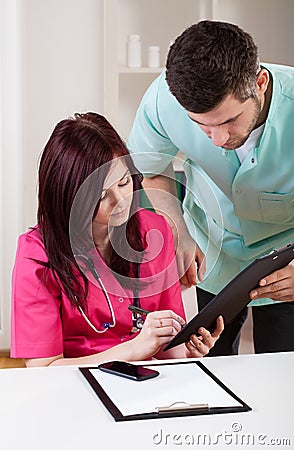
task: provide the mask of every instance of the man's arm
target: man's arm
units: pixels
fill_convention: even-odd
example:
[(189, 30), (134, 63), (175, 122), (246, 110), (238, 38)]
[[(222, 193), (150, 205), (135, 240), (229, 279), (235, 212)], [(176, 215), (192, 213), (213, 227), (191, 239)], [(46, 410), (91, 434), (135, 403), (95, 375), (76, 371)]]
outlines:
[(175, 174), (171, 163), (169, 165), (162, 174), (149, 178), (144, 178), (143, 185), (146, 193), (156, 212), (164, 216), (171, 226), (174, 238), (177, 258), (177, 262), (180, 279), (182, 284), (189, 286), (196, 284), (196, 271), (195, 260), (198, 268), (198, 279), (202, 282), (205, 271), (205, 257), (192, 238), (189, 233), (186, 225), (184, 221), (180, 202), (178, 199), (175, 178)]

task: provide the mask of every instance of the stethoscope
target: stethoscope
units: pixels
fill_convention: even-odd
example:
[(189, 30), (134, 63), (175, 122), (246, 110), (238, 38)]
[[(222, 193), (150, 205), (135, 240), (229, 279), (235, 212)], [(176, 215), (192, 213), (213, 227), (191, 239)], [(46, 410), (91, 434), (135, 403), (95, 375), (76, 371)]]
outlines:
[[(86, 267), (95, 279), (99, 284), (101, 288), (108, 305), (109, 310), (111, 315), (111, 322), (103, 322), (103, 330), (98, 330), (95, 326), (90, 320), (85, 313), (81, 306), (78, 306), (79, 311), (84, 319), (88, 324), (95, 332), (100, 334), (105, 333), (108, 329), (116, 326), (116, 319), (112, 304), (110, 298), (103, 282), (92, 260), (88, 257), (82, 254), (75, 254), (74, 256), (76, 260), (78, 259), (82, 259)], [(131, 332), (133, 333), (139, 331), (143, 327), (145, 319), (139, 314), (133, 312), (132, 315), (133, 324)], [(140, 303), (139, 294), (138, 288), (136, 288), (134, 298), (134, 306), (140, 307)], [(137, 269), (136, 277), (139, 278), (139, 265)]]

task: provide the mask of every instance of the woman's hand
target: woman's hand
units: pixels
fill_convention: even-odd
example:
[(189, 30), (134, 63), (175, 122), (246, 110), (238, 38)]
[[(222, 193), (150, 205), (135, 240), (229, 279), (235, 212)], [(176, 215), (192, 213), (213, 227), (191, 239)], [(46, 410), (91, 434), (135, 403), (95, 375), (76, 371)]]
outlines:
[(137, 356), (133, 359), (143, 360), (154, 355), (180, 331), (185, 322), (183, 318), (178, 315), (171, 310), (162, 310), (149, 313), (146, 318), (144, 325), (137, 337), (132, 340), (136, 346)]
[(188, 342), (186, 342), (186, 351), (187, 349), (186, 356), (189, 358), (193, 358), (202, 357), (209, 353), (209, 350), (214, 346), (220, 335), (224, 329), (224, 324), (223, 319), (220, 315), (217, 319), (217, 325), (212, 334), (206, 329), (201, 327), (198, 331), (200, 337), (193, 334)]
[(266, 277), (262, 279), (259, 283), (259, 287), (250, 292), (250, 297), (253, 301), (259, 298), (270, 298), (274, 300), (282, 301), (286, 302), (290, 302), (294, 301), (294, 259), (288, 265), (283, 268), (272, 273)]

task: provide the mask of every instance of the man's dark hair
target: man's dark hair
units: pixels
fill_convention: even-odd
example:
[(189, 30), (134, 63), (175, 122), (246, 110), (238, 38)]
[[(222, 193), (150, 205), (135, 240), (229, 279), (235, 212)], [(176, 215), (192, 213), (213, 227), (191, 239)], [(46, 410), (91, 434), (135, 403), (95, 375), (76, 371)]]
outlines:
[(205, 20), (193, 25), (184, 31), (175, 41), (168, 54), (166, 68), (166, 79), (171, 92), (186, 110), (196, 113), (205, 113), (216, 107), (230, 93), (243, 102), (251, 97), (256, 97), (256, 82), (259, 65), (258, 50), (251, 36), (237, 26), (229, 23)]

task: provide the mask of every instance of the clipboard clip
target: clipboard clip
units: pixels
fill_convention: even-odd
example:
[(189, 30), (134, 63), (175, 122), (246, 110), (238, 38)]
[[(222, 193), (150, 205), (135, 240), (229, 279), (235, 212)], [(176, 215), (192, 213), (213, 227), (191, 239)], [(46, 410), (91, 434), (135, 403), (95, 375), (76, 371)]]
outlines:
[(193, 410), (202, 411), (208, 411), (209, 409), (209, 405), (207, 404), (189, 404), (185, 402), (175, 402), (170, 405), (166, 406), (156, 407), (156, 411), (158, 414), (163, 413), (165, 414), (171, 412), (169, 413), (184, 411), (189, 411)]

